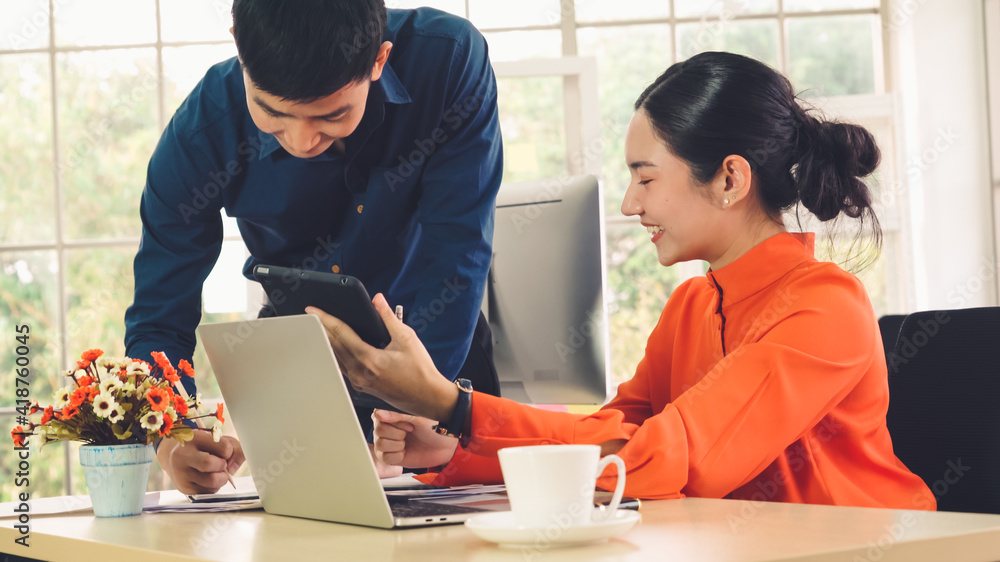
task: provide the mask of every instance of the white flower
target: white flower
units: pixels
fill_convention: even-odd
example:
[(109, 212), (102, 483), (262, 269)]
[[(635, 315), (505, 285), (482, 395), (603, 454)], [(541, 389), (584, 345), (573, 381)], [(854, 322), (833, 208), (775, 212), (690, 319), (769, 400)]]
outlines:
[(213, 426), (212, 433), (213, 439), (215, 442), (219, 442), (222, 436), (222, 425), (217, 423)]
[(116, 404), (113, 410), (108, 416), (108, 420), (112, 423), (118, 423), (124, 419), (124, 411), (121, 406)]
[(142, 417), (141, 427), (150, 431), (155, 431), (159, 430), (163, 422), (162, 412), (152, 411)]
[(122, 387), (122, 383), (117, 376), (110, 376), (101, 381), (99, 385), (99, 389), (101, 394), (112, 394), (113, 396), (114, 391)]
[(56, 390), (53, 396), (54, 402), (53, 407), (56, 409), (64, 408), (70, 404), (70, 397), (74, 389), (72, 386), (66, 386)]
[(93, 411), (96, 416), (102, 418), (109, 417), (118, 406), (112, 395), (103, 393), (95, 397), (93, 403)]
[(44, 443), (45, 439), (44, 434), (34, 433), (27, 437), (27, 443), (32, 451), (38, 451)]
[(107, 356), (102, 356), (96, 360), (97, 367), (103, 372), (116, 372), (126, 367), (125, 359)]
[(202, 394), (200, 393), (196, 393), (194, 404), (190, 406), (196, 410), (200, 410), (202, 406)]
[(174, 421), (178, 420), (178, 416), (176, 412), (173, 407), (168, 407), (162, 412), (166, 416), (170, 416)]
[(128, 375), (149, 375), (150, 373), (147, 365), (143, 362), (134, 361), (129, 363), (126, 370)]
[(130, 382), (125, 382), (120, 384), (119, 391), (121, 396), (124, 397), (134, 396), (136, 393), (136, 388), (134, 384)]

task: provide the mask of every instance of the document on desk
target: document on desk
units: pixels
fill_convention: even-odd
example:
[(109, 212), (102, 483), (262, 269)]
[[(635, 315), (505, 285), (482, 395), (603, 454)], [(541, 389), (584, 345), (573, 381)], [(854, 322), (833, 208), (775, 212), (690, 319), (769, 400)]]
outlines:
[(466, 485), (468, 486), (445, 487), (432, 487), (409, 489), (386, 489), (386, 496), (390, 498), (427, 499), (433, 498), (466, 497), (490, 494), (505, 494), (505, 487), (502, 485)]
[[(259, 509), (261, 505), (250, 477), (236, 478), (237, 490), (227, 493), (206, 495), (215, 498), (214, 500), (195, 503), (191, 502), (187, 496), (176, 490), (169, 490), (145, 493), (143, 512), (214, 512)], [(28, 501), (31, 516), (44, 515), (82, 513), (92, 512), (92, 504), (89, 495), (76, 495), (32, 499)], [(0, 503), (0, 519), (18, 517), (25, 509), (20, 506), (21, 502)], [(253, 496), (247, 496), (248, 486)]]
[[(92, 512), (92, 504), (89, 495), (78, 495), (74, 496), (62, 496), (32, 499), (28, 502), (31, 516)], [(0, 519), (16, 517), (23, 513), (23, 507), (19, 507), (22, 502), (15, 502), (0, 503)], [(143, 510), (158, 505), (160, 500), (160, 492), (149, 492), (145, 494)], [(14, 511), (19, 508), (21, 512)]]

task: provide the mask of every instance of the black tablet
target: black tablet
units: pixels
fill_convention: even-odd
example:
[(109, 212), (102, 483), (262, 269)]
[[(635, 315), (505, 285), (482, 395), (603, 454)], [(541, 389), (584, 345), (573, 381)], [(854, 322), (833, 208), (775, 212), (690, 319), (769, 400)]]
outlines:
[(352, 276), (259, 264), (254, 267), (253, 274), (255, 279), (260, 282), (277, 314), (281, 316), (304, 314), (306, 306), (313, 306), (340, 319), (353, 329), (363, 341), (377, 348), (385, 348), (389, 343), (391, 338), (361, 281)]
[[(346, 323), (368, 344), (378, 348), (384, 348), (390, 343), (391, 337), (361, 281), (352, 276), (259, 264), (253, 270), (254, 278), (261, 283), (277, 315), (282, 316), (304, 314), (306, 306), (313, 306), (336, 317)], [(401, 411), (382, 400), (371, 395), (357, 391), (345, 377), (349, 393), (356, 407)]]

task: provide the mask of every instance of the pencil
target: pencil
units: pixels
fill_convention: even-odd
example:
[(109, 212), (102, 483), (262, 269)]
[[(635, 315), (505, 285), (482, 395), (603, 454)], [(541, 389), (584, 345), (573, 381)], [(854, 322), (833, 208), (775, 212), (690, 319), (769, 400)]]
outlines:
[[(178, 392), (186, 403), (189, 399), (189, 395), (180, 380), (173, 383)], [(202, 429), (207, 429), (200, 417), (196, 417), (194, 420), (198, 427)], [(236, 486), (232, 476), (229, 472), (227, 466), (226, 472), (227, 472), (228, 481), (236, 490)], [(200, 410), (196, 407), (194, 409), (197, 416), (201, 416)]]

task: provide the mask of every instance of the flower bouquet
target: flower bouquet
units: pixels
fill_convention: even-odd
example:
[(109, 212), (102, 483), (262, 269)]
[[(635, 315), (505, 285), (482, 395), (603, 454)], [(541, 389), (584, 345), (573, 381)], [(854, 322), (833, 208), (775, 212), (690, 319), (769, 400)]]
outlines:
[[(153, 457), (152, 444), (162, 438), (174, 438), (182, 444), (193, 439), (195, 431), (211, 431), (216, 442), (220, 439), (224, 416), (221, 402), (213, 413), (201, 415), (199, 395), (190, 397), (181, 382), (181, 375), (194, 377), (194, 370), (188, 361), (181, 360), (176, 369), (162, 352), (152, 352), (155, 366), (138, 359), (106, 357), (98, 348), (83, 353), (75, 368), (65, 374), (73, 381), (54, 392), (54, 404), (43, 407), (36, 401), (30, 405), (26, 428), (24, 416), (11, 433), (15, 447), (25, 447), (28, 438), (33, 436), (41, 448), (50, 443), (61, 441), (79, 441), (85, 444), (80, 450), (81, 463), (84, 467), (95, 513), (100, 516), (109, 503), (97, 497), (97, 490), (110, 485), (123, 489), (121, 477), (137, 480), (136, 488), (127, 499), (110, 501), (110, 513), (104, 515), (132, 515), (140, 512), (150, 463)], [(206, 416), (218, 419), (211, 430), (207, 429), (202, 421)], [(114, 466), (136, 473), (129, 477), (111, 471)]]

